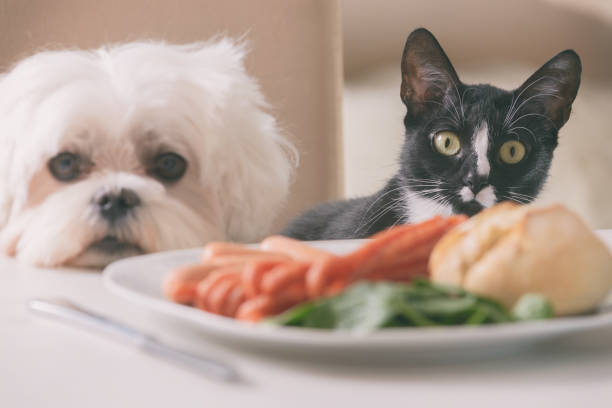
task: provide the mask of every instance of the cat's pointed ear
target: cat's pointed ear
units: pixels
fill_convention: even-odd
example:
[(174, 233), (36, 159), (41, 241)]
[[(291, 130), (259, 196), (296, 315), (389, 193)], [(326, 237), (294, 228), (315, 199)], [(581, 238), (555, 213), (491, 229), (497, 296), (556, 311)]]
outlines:
[(566, 50), (556, 55), (535, 72), (521, 87), (514, 91), (515, 98), (513, 115), (514, 119), (520, 118), (521, 113), (526, 114), (532, 113), (543, 115), (554, 123), (557, 129), (561, 128), (569, 118), (572, 104), (576, 96), (580, 84), (581, 70), (581, 62), (579, 56), (572, 50)]
[(430, 106), (427, 102), (441, 103), (449, 88), (457, 86), (459, 79), (449, 59), (432, 33), (422, 27), (411, 33), (407, 39), (403, 53), (401, 66), (402, 80), (400, 95), (403, 102), (408, 109), (408, 114), (415, 115), (421, 113)]

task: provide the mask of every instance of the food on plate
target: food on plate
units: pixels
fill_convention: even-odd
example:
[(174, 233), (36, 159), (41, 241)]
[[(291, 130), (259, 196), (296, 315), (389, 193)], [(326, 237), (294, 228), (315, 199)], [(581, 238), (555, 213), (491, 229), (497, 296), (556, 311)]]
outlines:
[(522, 295), (513, 307), (512, 312), (513, 317), (517, 320), (530, 320), (550, 318), (554, 316), (554, 312), (552, 304), (547, 298), (540, 294), (534, 293), (529, 293)]
[(300, 241), (283, 236), (276, 235), (264, 239), (261, 243), (261, 249), (267, 252), (276, 252), (285, 254), (297, 261), (301, 261), (312, 262), (319, 258), (323, 258), (331, 254), (329, 252), (306, 245), (305, 245)]
[(516, 320), (531, 320), (551, 317), (550, 305), (541, 295), (527, 295), (518, 302), (519, 310), (508, 311), (499, 303), (491, 299), (475, 295), (457, 287), (432, 283), (424, 279), (416, 279), (412, 284), (384, 282), (364, 282), (356, 283), (338, 295), (319, 299), (301, 304), (277, 316), (271, 318), (266, 321), (278, 325), (330, 329), (346, 329), (364, 331), (390, 327), (417, 327), (455, 325), (477, 325), (510, 322)]
[(197, 285), (213, 271), (218, 268), (215, 265), (196, 264), (183, 266), (176, 268), (164, 282), (162, 289), (166, 297), (178, 303), (188, 303), (192, 302), (196, 294)]
[(195, 306), (206, 311), (247, 321), (258, 321), (265, 317), (275, 315), (305, 301), (337, 294), (353, 283), (360, 280), (409, 282), (416, 277), (427, 277), (427, 266), (430, 254), (436, 244), (445, 233), (465, 220), (465, 216), (442, 217), (438, 216), (419, 224), (404, 225), (392, 228), (375, 235), (359, 249), (345, 256), (338, 256), (322, 250), (313, 248), (302, 242), (284, 237), (270, 237), (263, 241), (259, 250), (229, 243), (213, 243), (204, 248), (200, 264), (183, 267), (172, 272), (164, 283), (164, 294), (173, 301)]
[(253, 322), (264, 321), (291, 326), (367, 330), (385, 327), (453, 325), (474, 325), (549, 318), (555, 315), (576, 314), (592, 310), (602, 302), (612, 287), (612, 256), (607, 248), (588, 228), (577, 215), (560, 205), (541, 207), (502, 203), (484, 211), (467, 221), (465, 216), (435, 217), (421, 223), (394, 227), (377, 234), (353, 252), (339, 256), (287, 237), (277, 236), (268, 237), (257, 247), (219, 242), (209, 244), (203, 250), (200, 263), (177, 268), (165, 279), (163, 290), (168, 299), (220, 315)]
[(612, 287), (612, 256), (607, 248), (576, 214), (561, 205), (540, 206), (521, 206), (509, 203), (502, 203), (478, 214), (444, 236), (432, 252), (429, 264), (432, 281), (460, 286), (471, 292), (496, 299), (507, 307), (512, 307), (521, 296), (527, 293), (538, 293), (550, 300), (556, 315), (576, 314), (592, 310), (603, 301)]

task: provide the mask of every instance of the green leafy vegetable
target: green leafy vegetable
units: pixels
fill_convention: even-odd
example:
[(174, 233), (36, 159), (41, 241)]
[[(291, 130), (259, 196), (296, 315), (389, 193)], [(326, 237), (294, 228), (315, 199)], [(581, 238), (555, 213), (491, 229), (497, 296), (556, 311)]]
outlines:
[(355, 284), (336, 296), (306, 303), (297, 306), (267, 321), (279, 325), (315, 328), (360, 330), (367, 331), (387, 327), (417, 327), (451, 325), (479, 325), (537, 318), (546, 318), (552, 316), (552, 310), (549, 303), (541, 296), (522, 299), (511, 315), (501, 304), (493, 300), (469, 293), (458, 287), (437, 284), (421, 279), (409, 285), (405, 284), (385, 282), (363, 282)]
[(540, 294), (534, 293), (529, 293), (522, 296), (515, 304), (512, 310), (512, 316), (517, 320), (534, 320), (551, 318), (554, 314), (552, 305), (547, 298)]

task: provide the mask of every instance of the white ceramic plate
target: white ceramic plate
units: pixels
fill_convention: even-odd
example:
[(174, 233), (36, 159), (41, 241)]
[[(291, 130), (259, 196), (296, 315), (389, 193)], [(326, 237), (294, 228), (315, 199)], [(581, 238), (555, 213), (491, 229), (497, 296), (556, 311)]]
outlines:
[[(176, 266), (197, 262), (202, 249), (193, 249), (159, 253), (120, 260), (108, 266), (104, 272), (104, 282), (112, 292), (151, 310), (167, 324), (178, 324), (189, 330), (204, 334), (210, 338), (241, 347), (272, 352), (276, 354), (299, 355), (309, 358), (316, 357), (350, 359), (348, 360), (390, 358), (427, 359), (470, 358), (512, 352), (530, 345), (571, 333), (612, 326), (612, 302), (607, 302), (597, 314), (524, 323), (517, 323), (472, 327), (418, 328), (388, 329), (370, 333), (354, 333), (249, 324), (204, 312), (194, 308), (172, 303), (164, 298), (160, 289), (164, 277)], [(337, 253), (346, 253), (359, 245), (360, 241), (323, 241), (310, 244)]]

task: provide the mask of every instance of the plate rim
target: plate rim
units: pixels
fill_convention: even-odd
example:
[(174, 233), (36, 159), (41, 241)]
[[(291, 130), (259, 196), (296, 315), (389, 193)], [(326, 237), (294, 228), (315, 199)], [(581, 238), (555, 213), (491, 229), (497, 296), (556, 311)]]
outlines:
[[(270, 343), (331, 346), (372, 347), (377, 345), (386, 346), (403, 344), (407, 347), (411, 344), (421, 344), (426, 341), (432, 345), (447, 344), (450, 336), (458, 344), (476, 340), (480, 343), (487, 340), (506, 340), (531, 338), (535, 340), (544, 337), (553, 337), (566, 333), (577, 332), (612, 326), (612, 309), (590, 315), (556, 317), (548, 320), (506, 323), (476, 326), (443, 326), (422, 328), (408, 327), (369, 331), (354, 331), (302, 328), (248, 323), (217, 315), (140, 292), (119, 283), (117, 276), (122, 274), (127, 265), (150, 261), (157, 258), (166, 259), (170, 257), (183, 256), (201, 251), (201, 247), (160, 252), (121, 259), (110, 264), (103, 270), (103, 283), (110, 292), (142, 307), (182, 321), (197, 325), (199, 330), (216, 337), (228, 338), (235, 336)], [(326, 245), (327, 241), (314, 241), (319, 245)], [(341, 240), (345, 242), (354, 240)]]

